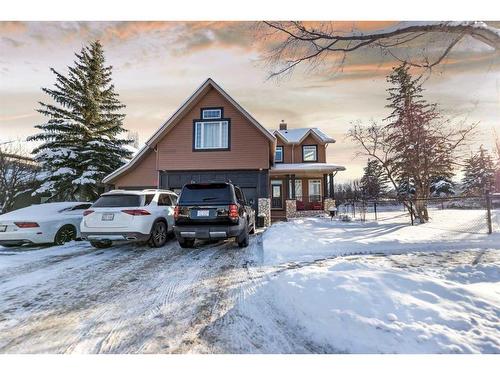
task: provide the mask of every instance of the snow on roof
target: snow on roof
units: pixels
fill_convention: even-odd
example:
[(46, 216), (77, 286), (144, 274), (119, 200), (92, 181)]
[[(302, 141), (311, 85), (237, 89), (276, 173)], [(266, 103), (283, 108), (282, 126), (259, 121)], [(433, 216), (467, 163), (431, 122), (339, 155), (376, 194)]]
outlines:
[(72, 207), (80, 204), (91, 203), (89, 202), (58, 202), (54, 203), (50, 203), (38, 204), (19, 209), (2, 215), (0, 215), (0, 220), (12, 220), (29, 219), (33, 220), (38, 219), (46, 219), (59, 212), (64, 209)]
[(277, 163), (275, 166), (271, 167), (271, 171), (326, 171), (344, 171), (346, 168), (343, 166), (327, 163), (284, 163), (286, 164)]
[(289, 143), (299, 143), (309, 135), (307, 134), (313, 134), (317, 136), (322, 142), (329, 143), (333, 143), (336, 141), (317, 128), (297, 128), (293, 129), (281, 130), (277, 130), (274, 132), (278, 134)]

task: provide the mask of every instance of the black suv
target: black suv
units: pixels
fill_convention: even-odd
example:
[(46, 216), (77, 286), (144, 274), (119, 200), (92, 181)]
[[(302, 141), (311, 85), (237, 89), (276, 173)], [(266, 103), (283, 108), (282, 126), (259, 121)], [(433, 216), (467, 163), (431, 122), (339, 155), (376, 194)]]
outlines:
[(253, 234), (255, 230), (255, 212), (251, 206), (252, 202), (247, 202), (243, 193), (239, 187), (227, 182), (218, 183), (197, 183), (187, 184), (183, 187), (174, 214), (175, 223), (174, 230), (177, 239), (181, 247), (186, 248), (193, 247), (195, 239), (223, 239), (235, 237), (239, 247), (248, 247), (249, 239), (249, 234)]

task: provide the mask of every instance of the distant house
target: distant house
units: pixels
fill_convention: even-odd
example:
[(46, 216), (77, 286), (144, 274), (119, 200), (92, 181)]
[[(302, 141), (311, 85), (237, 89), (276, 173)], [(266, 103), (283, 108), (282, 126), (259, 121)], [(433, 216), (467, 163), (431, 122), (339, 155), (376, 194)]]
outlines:
[(201, 182), (217, 180), (230, 180), (241, 187), (248, 200), (253, 200), (255, 209), (268, 219), (281, 219), (321, 211), (333, 196), (333, 175), (339, 171), (346, 169), (342, 166), (326, 163), (326, 147), (336, 141), (317, 128), (288, 129), (283, 121), (276, 130), (268, 130), (244, 109), (212, 79), (207, 79), (149, 139), (143, 149), (128, 163), (106, 177), (104, 181), (110, 188), (129, 189), (161, 187), (179, 192), (183, 185), (192, 181)]
[[(5, 182), (8, 186), (12, 182), (8, 180), (14, 178), (18, 180), (30, 173), (35, 173), (39, 170), (39, 166), (32, 158), (25, 156), (8, 153), (2, 153), (0, 158), (1, 160), (1, 165), (2, 173), (4, 173)], [(32, 196), (32, 192), (34, 191), (34, 187), (29, 184), (26, 189), (18, 193), (14, 197), (14, 202), (10, 209), (10, 210), (14, 210), (36, 204), (41, 203), (41, 196)], [(0, 207), (3, 207), (5, 195), (0, 192)], [(13, 176), (13, 169), (19, 171), (21, 166), (22, 173), (17, 171), (17, 175)]]

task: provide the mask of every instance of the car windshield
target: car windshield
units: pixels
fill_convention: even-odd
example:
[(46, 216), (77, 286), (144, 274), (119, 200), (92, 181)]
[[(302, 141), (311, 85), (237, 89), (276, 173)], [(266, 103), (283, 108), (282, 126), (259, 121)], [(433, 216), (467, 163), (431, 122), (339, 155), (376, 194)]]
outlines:
[(93, 207), (136, 207), (141, 206), (141, 195), (125, 194), (114, 194), (112, 195), (104, 195), (99, 198), (93, 205)]
[(232, 195), (230, 186), (226, 184), (189, 184), (184, 187), (179, 198), (179, 204), (228, 204), (232, 203)]

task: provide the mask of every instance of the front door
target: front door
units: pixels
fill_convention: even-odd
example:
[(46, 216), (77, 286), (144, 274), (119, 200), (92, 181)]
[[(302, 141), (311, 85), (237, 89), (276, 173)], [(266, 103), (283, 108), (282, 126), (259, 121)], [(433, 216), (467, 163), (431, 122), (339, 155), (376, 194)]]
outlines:
[(283, 198), (282, 181), (280, 180), (272, 180), (271, 183), (271, 194), (272, 192), (271, 201), (271, 208), (274, 209), (283, 209)]

